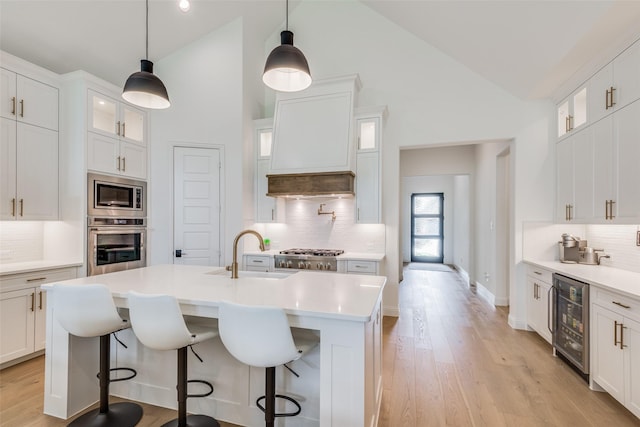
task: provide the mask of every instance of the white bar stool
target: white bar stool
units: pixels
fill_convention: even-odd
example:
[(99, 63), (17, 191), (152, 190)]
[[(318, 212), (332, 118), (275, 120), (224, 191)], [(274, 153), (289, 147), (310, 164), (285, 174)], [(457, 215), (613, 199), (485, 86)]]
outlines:
[[(147, 347), (157, 350), (177, 350), (178, 355), (177, 382), (178, 418), (166, 423), (161, 427), (219, 427), (218, 421), (211, 417), (204, 415), (187, 415), (187, 397), (205, 397), (213, 394), (213, 387), (209, 382), (201, 380), (188, 380), (187, 373), (187, 349), (193, 345), (218, 336), (218, 331), (214, 326), (210, 327), (191, 323), (187, 325), (176, 299), (168, 295), (157, 295), (143, 294), (132, 291), (128, 292), (129, 311), (133, 330), (139, 341)], [(189, 382), (195, 382), (207, 385), (210, 390), (206, 393), (189, 395), (187, 388)]]
[[(109, 383), (117, 381), (127, 380), (136, 376), (136, 371), (129, 368), (118, 368), (110, 369), (110, 334), (130, 327), (129, 321), (121, 318), (114, 303), (111, 293), (105, 285), (95, 284), (91, 285), (53, 285), (55, 317), (62, 327), (70, 334), (81, 337), (100, 337), (100, 371), (98, 375), (100, 386), (100, 404), (99, 408), (84, 414), (69, 424), (69, 427), (133, 427), (139, 422), (143, 414), (141, 405), (129, 402), (124, 402), (109, 404)], [(109, 374), (113, 370), (122, 370), (128, 371), (133, 374), (125, 378), (111, 379)], [(113, 334), (120, 344), (125, 345)]]
[[(302, 331), (294, 336), (285, 313), (281, 308), (264, 306), (251, 306), (232, 303), (223, 301), (219, 303), (219, 331), (222, 342), (233, 357), (247, 365), (266, 368), (265, 373), (265, 395), (258, 398), (256, 404), (265, 414), (265, 427), (273, 427), (276, 417), (297, 416), (302, 411), (299, 403), (289, 396), (276, 394), (275, 387), (276, 367), (298, 359), (308, 352), (318, 344), (319, 340), (313, 333), (306, 333)], [(280, 413), (275, 412), (275, 398), (284, 399), (294, 404), (297, 408), (294, 412)], [(264, 406), (259, 403), (262, 399), (266, 400)]]

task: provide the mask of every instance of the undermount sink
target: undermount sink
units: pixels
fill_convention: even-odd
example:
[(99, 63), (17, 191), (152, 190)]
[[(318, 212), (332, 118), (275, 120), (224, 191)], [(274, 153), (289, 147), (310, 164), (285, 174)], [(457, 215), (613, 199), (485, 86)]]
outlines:
[[(286, 272), (272, 272), (250, 271), (238, 271), (238, 278), (259, 278), (278, 279), (282, 279), (296, 273), (295, 271), (290, 273)], [(224, 270), (217, 270), (206, 274), (231, 277), (231, 272)]]

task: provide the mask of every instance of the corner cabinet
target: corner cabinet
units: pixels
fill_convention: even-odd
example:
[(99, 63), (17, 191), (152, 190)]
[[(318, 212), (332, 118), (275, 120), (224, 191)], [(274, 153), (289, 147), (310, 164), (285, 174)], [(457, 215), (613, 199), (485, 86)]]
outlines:
[[(58, 209), (58, 88), (7, 69), (2, 68), (0, 90), (1, 107), (0, 140), (0, 220), (57, 220), (59, 216)], [(28, 63), (27, 68), (35, 67)]]
[(549, 328), (551, 312), (549, 304), (550, 304), (549, 291), (552, 286), (552, 272), (532, 266), (528, 266), (527, 275), (527, 325), (531, 328), (549, 343), (552, 344), (552, 335)]
[(147, 117), (146, 112), (93, 90), (88, 90), (88, 112), (87, 163), (88, 169), (100, 172), (137, 178), (146, 179), (147, 175), (147, 158), (146, 137)]
[(592, 286), (591, 325), (592, 358), (591, 365), (592, 372), (591, 377), (592, 381), (610, 394), (636, 416), (640, 418), (640, 300), (632, 298)]
[(260, 223), (283, 222), (285, 217), (285, 203), (284, 199), (276, 198), (267, 196), (268, 188), (268, 180), (266, 176), (269, 172), (270, 168), (271, 155), (273, 144), (273, 119), (260, 119), (254, 121), (254, 135), (255, 163), (255, 222)]
[(46, 309), (46, 293), (40, 289), (40, 285), (48, 283), (76, 278), (76, 268), (72, 267), (38, 271), (38, 272), (11, 274), (0, 277), (0, 365), (40, 351), (45, 349)]
[(382, 167), (381, 144), (383, 125), (388, 111), (386, 107), (375, 107), (356, 110), (357, 147), (356, 156), (356, 176), (355, 180), (356, 194), (355, 221), (360, 224), (377, 223), (382, 223), (381, 203), (382, 197)]

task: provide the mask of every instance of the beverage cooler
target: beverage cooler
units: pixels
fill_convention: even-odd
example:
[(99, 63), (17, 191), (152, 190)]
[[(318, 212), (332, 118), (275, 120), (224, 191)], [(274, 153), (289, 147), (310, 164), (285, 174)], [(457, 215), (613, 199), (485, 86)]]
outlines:
[(589, 371), (589, 288), (588, 284), (559, 274), (553, 274), (553, 326), (552, 330), (554, 351), (556, 355), (570, 364), (583, 378), (588, 381)]

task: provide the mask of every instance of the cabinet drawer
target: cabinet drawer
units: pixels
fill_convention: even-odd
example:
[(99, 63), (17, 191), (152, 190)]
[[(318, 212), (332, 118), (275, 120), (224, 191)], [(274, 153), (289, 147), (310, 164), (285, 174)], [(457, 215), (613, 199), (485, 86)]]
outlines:
[(10, 274), (0, 278), (0, 290), (7, 291), (36, 287), (46, 283), (67, 280), (76, 278), (76, 268), (63, 268), (59, 269), (45, 270), (27, 273)]
[(270, 261), (271, 257), (265, 256), (246, 256), (246, 263), (245, 267), (247, 270), (258, 271), (269, 271), (270, 265)]
[(549, 284), (552, 284), (552, 272), (535, 266), (527, 265), (527, 274), (531, 277), (537, 279), (535, 280), (543, 281)]
[(605, 308), (628, 317), (635, 318), (640, 321), (640, 301), (606, 290), (591, 285), (591, 301)]
[(374, 261), (355, 261), (351, 260), (347, 262), (347, 273), (373, 274), (376, 274), (377, 267), (377, 263)]

